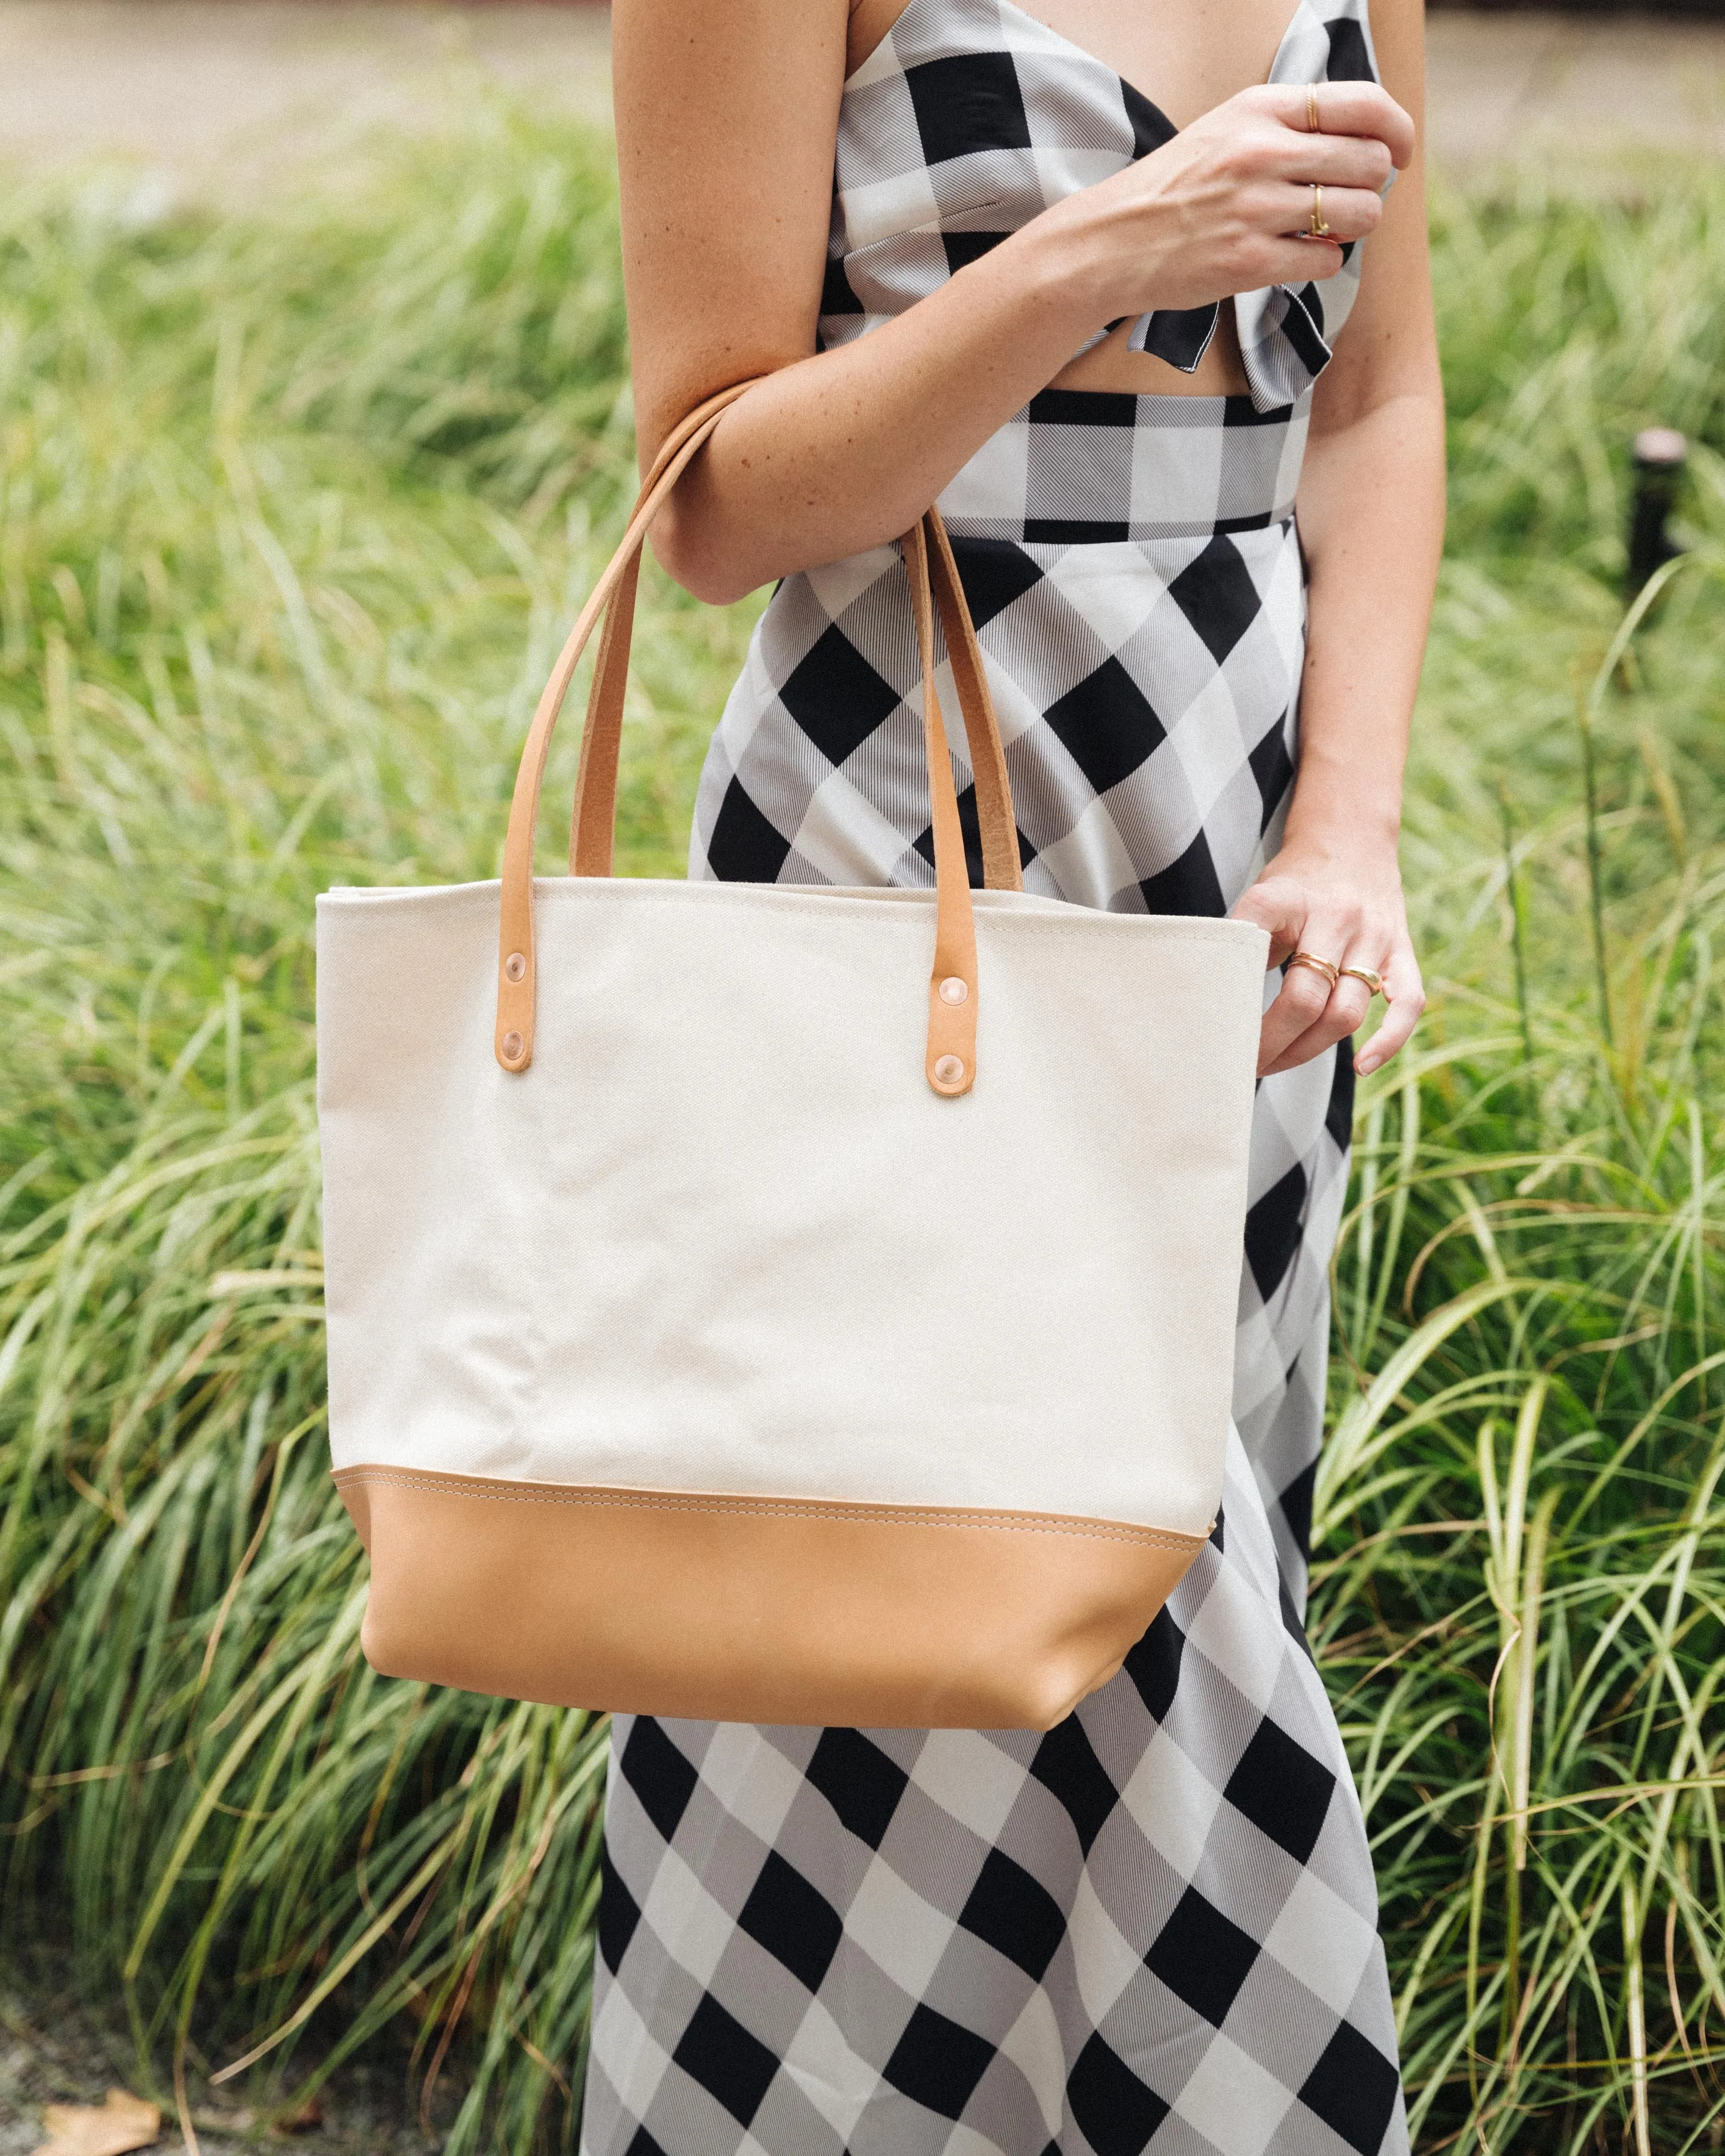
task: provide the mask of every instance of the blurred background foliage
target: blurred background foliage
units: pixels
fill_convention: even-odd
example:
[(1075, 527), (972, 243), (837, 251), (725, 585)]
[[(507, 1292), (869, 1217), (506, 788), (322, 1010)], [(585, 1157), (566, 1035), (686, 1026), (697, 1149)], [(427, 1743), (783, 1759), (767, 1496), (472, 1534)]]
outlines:
[[(495, 873), (515, 754), (557, 638), (619, 528), (633, 451), (608, 147), (494, 108), (340, 203), (161, 222), (116, 187), (59, 185), (0, 208), (0, 1884), (8, 1924), (64, 1933), (97, 1995), (122, 1992), (151, 2071), (168, 2093), (279, 2037), (242, 2085), (267, 2105), (392, 2026), (411, 2033), (418, 2076), (454, 2094), (451, 2152), (572, 2147), (596, 1889), (603, 1726), (372, 1676), (357, 1652), (364, 1566), (326, 1477), (313, 1061), (312, 899), (333, 882), (452, 880)], [(1411, 783), (1406, 866), (1435, 1005), (1411, 1053), (1363, 1091), (1353, 1200), (1337, 1258), (1333, 1435), (1317, 1488), (1313, 1638), (1356, 1765), (1376, 1850), (1417, 2146), (1532, 2152), (1717, 2149), (1725, 2114), (1725, 1856), (1720, 1825), (1725, 1276), (1719, 1240), (1721, 997), (1714, 963), (1725, 906), (1725, 176), (1686, 167), (1589, 205), (1513, 190), (1439, 199), (1434, 240), (1452, 420), (1453, 516)], [(758, 603), (707, 613), (649, 578), (627, 736), (622, 863), (632, 873), (680, 874), (696, 768)], [(1655, 419), (1692, 435), (1684, 565), (1617, 652), (1630, 435)], [(563, 741), (547, 803), (567, 803), (574, 742)]]

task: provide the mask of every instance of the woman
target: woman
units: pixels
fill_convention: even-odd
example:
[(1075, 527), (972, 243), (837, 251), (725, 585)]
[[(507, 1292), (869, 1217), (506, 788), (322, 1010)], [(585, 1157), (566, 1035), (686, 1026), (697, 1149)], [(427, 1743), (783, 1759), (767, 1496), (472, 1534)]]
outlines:
[[(1422, 0), (615, 0), (615, 77), (628, 286), (643, 454), (714, 389), (770, 376), (726, 413), (655, 535), (670, 572), (716, 603), (780, 578), (707, 758), (696, 813), (692, 875), (850, 884), (931, 882), (909, 588), (893, 540), (937, 497), (945, 514), (999, 707), (1029, 890), (1114, 910), (1239, 914), (1266, 927), (1286, 969), (1266, 1003), (1224, 1516), (1211, 1543), (1119, 1675), (1050, 1733), (851, 1731), (619, 1721), (615, 1734), (584, 2146), (588, 2156), (1117, 2156), (1404, 2150), (1407, 2139), (1366, 1835), (1335, 1723), (1300, 1630), (1327, 1348), (1327, 1264), (1344, 1190), (1353, 1078), (1396, 1053), (1422, 1009), (1396, 866), (1400, 774), (1441, 535), (1442, 434), (1418, 157)], [(1389, 1014), (1353, 1056), (1380, 976)]]

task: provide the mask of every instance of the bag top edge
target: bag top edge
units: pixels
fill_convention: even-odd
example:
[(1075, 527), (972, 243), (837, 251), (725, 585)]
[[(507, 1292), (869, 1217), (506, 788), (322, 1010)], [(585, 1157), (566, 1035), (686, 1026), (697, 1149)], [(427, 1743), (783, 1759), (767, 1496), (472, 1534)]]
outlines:
[[(535, 905), (666, 903), (728, 906), (747, 911), (804, 911), (818, 906), (877, 906), (883, 902), (932, 911), (937, 898), (933, 888), (726, 883), (670, 879), (576, 877), (563, 875), (534, 878)], [(1104, 935), (1142, 935), (1147, 931), (1238, 942), (1244, 937), (1267, 945), (1267, 933), (1255, 924), (1226, 916), (1112, 912), (1034, 893), (977, 890), (971, 896), (978, 913), (1036, 917)], [(318, 895), (316, 903), (318, 914), (391, 909), (496, 914), (501, 882), (495, 879), (456, 885), (338, 886)]]

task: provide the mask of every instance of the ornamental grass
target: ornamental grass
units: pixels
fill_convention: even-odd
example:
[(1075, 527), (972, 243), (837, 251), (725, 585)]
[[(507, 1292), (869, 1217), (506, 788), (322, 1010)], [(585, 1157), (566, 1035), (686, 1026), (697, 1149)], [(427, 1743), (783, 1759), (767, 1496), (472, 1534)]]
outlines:
[[(168, 2102), (236, 2061), (249, 2102), (290, 2107), (351, 2052), (403, 2033), (450, 2153), (572, 2148), (598, 1883), (603, 1722), (373, 1676), (357, 1650), (365, 1567), (326, 1476), (313, 1060), (312, 898), (336, 882), (449, 881), (495, 874), (517, 746), (560, 634), (619, 528), (633, 449), (608, 147), (492, 107), (458, 141), (402, 150), (352, 192), (220, 218), (158, 213), (119, 183), (58, 184), (0, 208), (0, 1910), (5, 1927), (63, 1938), (94, 1998), (130, 2015), (146, 2076)], [(1719, 2147), (1725, 2116), (1725, 1285), (1718, 1083), (1725, 1054), (1725, 179), (1652, 169), (1636, 195), (1581, 204), (1512, 190), (1439, 200), (1434, 240), (1452, 420), (1453, 516), (1414, 761), (1405, 860), (1435, 1004), (1410, 1052), (1362, 1090), (1353, 1188), (1337, 1259), (1332, 1433), (1314, 1494), (1313, 1648), (1337, 1704), (1375, 1846), (1416, 2147), (1671, 2156)], [(680, 874), (698, 760), (759, 604), (702, 611), (655, 573), (645, 588), (625, 751), (621, 866)], [(1620, 593), (1630, 434), (1656, 419), (1695, 441), (1679, 532), (1690, 551), (1632, 622)], [(573, 740), (562, 742), (546, 798), (567, 806)]]

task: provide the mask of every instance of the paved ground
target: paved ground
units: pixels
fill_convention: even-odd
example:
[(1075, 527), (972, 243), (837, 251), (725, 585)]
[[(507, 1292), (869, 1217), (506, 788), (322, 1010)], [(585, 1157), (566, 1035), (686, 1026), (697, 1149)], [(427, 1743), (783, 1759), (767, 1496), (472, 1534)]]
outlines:
[(1604, 159), (1615, 164), (1650, 150), (1725, 157), (1725, 0), (1719, 0), (1722, 18), (1716, 22), (1612, 17), (1588, 19), (1548, 14), (1442, 13), (1429, 18), (1430, 137), (1435, 159), (1455, 172), (1512, 162), (1543, 166), (1568, 181), (1584, 177)]
[[(603, 118), (608, 110), (608, 18), (603, 7), (496, 4), (465, 8), (408, 0), (332, 6), (291, 0), (0, 0), (0, 159), (36, 169), (117, 158), (158, 176), (166, 187), (223, 197), (340, 175), (362, 137), (379, 124), (428, 130), (446, 124), (490, 80), (546, 107)], [(1566, 182), (1582, 182), (1649, 147), (1725, 156), (1725, 0), (1718, 22), (1444, 12), (1431, 18), (1431, 137), (1437, 162), (1461, 174), (1510, 160), (1543, 167)]]
[(602, 6), (492, 5), (465, 8), (414, 0), (334, 5), (295, 0), (0, 0), (0, 158), (35, 170), (116, 160), (159, 175), (175, 188), (222, 198), (254, 194), (281, 181), (321, 181), (348, 171), (356, 145), (381, 126), (427, 131), (449, 124), (487, 84), (497, 85), (545, 109), (609, 120), (608, 11)]

